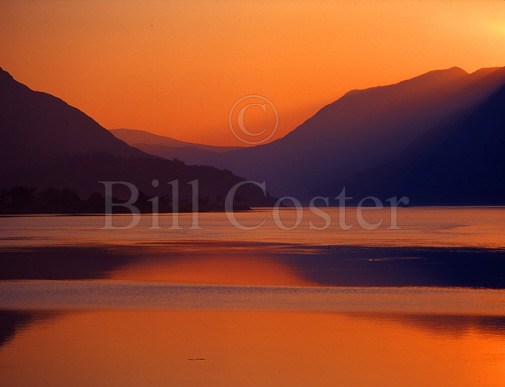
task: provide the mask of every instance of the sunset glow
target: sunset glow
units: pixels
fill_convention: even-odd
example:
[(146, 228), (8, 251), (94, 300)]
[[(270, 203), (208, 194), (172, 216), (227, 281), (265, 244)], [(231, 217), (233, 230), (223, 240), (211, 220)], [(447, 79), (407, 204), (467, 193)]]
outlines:
[(335, 100), (349, 90), (393, 83), (431, 70), (458, 66), (470, 72), (479, 68), (501, 66), (505, 63), (505, 3), (501, 1), (322, 1), (144, 1), (17, 1), (9, 0), (0, 2), (1, 66), (21, 82), (59, 97), (82, 110), (108, 129), (121, 128), (141, 129), (187, 141), (219, 145), (242, 145), (232, 134), (228, 126), (228, 113), (238, 99), (250, 94), (264, 95), (274, 103), (279, 113), (279, 129), (273, 139), (283, 136), (312, 115), (321, 107)]
[(505, 387), (505, 0), (0, 0), (0, 361), (0, 387), (29, 386), (184, 386)]

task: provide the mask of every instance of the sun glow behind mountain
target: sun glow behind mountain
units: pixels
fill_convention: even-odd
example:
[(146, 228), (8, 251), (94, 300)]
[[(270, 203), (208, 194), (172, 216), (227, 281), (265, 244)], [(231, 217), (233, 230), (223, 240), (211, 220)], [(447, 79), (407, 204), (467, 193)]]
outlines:
[(435, 69), (459, 66), (468, 71), (505, 64), (505, 1), (334, 1), (180, 1), (48, 1), (31, 2), (7, 0), (0, 3), (0, 19), (1, 65), (23, 83), (58, 96), (85, 111), (105, 127), (141, 129), (187, 141), (220, 145), (241, 145), (228, 129), (228, 114), (233, 104), (244, 95), (259, 94), (271, 100), (279, 111), (280, 123), (276, 138), (285, 135), (327, 103), (332, 102), (348, 90), (392, 83)]

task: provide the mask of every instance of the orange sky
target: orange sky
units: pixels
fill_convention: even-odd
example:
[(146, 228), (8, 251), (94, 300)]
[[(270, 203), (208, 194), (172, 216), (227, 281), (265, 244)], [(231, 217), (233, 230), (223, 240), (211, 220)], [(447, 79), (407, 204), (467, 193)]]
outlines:
[[(243, 145), (231, 133), (228, 122), (229, 111), (235, 102), (246, 95), (255, 94), (268, 98), (274, 104), (279, 116), (279, 127), (273, 139), (283, 136), (317, 111), (322, 106), (338, 98), (348, 90), (392, 83), (435, 69), (459, 66), (470, 72), (481, 67), (505, 66), (505, 1), (385, 1), (231, 0), (131, 1), (109, 0), (96, 1), (84, 0), (5, 0), (0, 2), (0, 65), (17, 79), (34, 89), (49, 92), (84, 111), (105, 127), (141, 129), (183, 140), (218, 145)], [(254, 132), (263, 129), (258, 123), (273, 122), (257, 107), (248, 110), (245, 117), (248, 131)]]

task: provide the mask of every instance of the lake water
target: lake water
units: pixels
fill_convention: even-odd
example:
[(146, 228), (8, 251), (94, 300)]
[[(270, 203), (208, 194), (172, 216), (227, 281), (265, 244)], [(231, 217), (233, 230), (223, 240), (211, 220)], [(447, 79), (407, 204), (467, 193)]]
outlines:
[[(159, 229), (154, 229), (152, 216), (144, 215), (139, 225), (132, 229), (104, 230), (104, 216), (66, 217), (0, 217), (0, 386), (11, 386), (383, 386), (504, 386), (505, 378), (505, 208), (400, 208), (394, 229), (389, 209), (364, 211), (364, 217), (369, 224), (384, 221), (375, 231), (360, 227), (355, 208), (348, 208), (344, 218), (350, 230), (341, 230), (339, 209), (327, 209), (331, 222), (326, 230), (308, 229), (325, 225), (322, 218), (305, 209), (299, 226), (292, 230), (283, 230), (275, 223), (271, 208), (236, 214), (237, 222), (251, 228), (266, 219), (264, 225), (248, 232), (233, 226), (223, 213), (199, 214), (197, 230), (191, 214), (179, 214), (180, 229), (170, 229), (173, 219), (168, 214), (158, 217)], [(285, 208), (279, 214), (286, 229), (296, 223), (296, 210)], [(114, 216), (114, 225), (129, 225), (130, 216)]]

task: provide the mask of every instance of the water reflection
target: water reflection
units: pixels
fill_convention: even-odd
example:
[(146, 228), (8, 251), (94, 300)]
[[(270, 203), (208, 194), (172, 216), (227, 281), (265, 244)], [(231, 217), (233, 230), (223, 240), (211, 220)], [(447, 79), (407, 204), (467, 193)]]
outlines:
[[(481, 385), (496, 387), (505, 384), (505, 340), (502, 334), (496, 335), (494, 325), (485, 322), (477, 329), (479, 319), (472, 322), (461, 316), (451, 316), (452, 324), (446, 324), (448, 316), (422, 316), (420, 325), (412, 324), (412, 316), (343, 315), (334, 313), (235, 311), (92, 311), (66, 314), (43, 326), (33, 325), (0, 351), (0, 378), (5, 386), (24, 385), (162, 386), (170, 385), (183, 386), (203, 385), (208, 386), (277, 386), (281, 385), (298, 386), (417, 386), (438, 385), (459, 387)], [(450, 325), (465, 326), (465, 332), (454, 335)], [(425, 326), (438, 329), (438, 336), (426, 331)], [(488, 326), (493, 337), (486, 335)]]
[[(0, 271), (1, 303), (0, 318), (0, 385), (187, 386), (201, 385), (380, 386), (503, 386), (505, 382), (505, 318), (503, 314), (503, 291), (453, 288), (505, 288), (505, 246), (503, 209), (410, 209), (402, 210), (404, 231), (366, 230), (311, 232), (302, 229), (287, 233), (269, 226), (256, 232), (231, 231), (222, 214), (202, 214), (201, 223), (206, 229), (193, 233), (184, 230), (148, 231), (149, 218), (137, 230), (106, 232), (99, 230), (101, 218), (88, 217), (0, 219)], [(266, 211), (238, 214), (242, 222), (259, 223)], [(411, 287), (444, 287), (449, 289), (415, 288)], [(282, 216), (292, 216), (287, 208)]]
[(491, 249), (452, 247), (448, 248), (432, 247), (374, 247), (352, 246), (332, 246), (325, 248), (310, 247), (305, 252), (311, 254), (294, 254), (289, 257), (288, 263), (292, 266), (298, 268), (308, 280), (326, 286), (392, 287), (407, 286), (492, 288), (497, 289), (505, 288), (505, 256), (505, 249)]
[(0, 279), (42, 279), (59, 280), (82, 279), (114, 279), (140, 281), (157, 281), (178, 283), (237, 285), (393, 287), (405, 286), (494, 288), (505, 289), (505, 250), (456, 247), (404, 247), (316, 246), (244, 242), (181, 241), (167, 242), (160, 241), (152, 244), (130, 246), (104, 245), (99, 244), (82, 247), (78, 246), (70, 247), (54, 246), (3, 249), (0, 259)]
[(485, 335), (505, 337), (505, 316), (481, 315), (464, 315), (442, 314), (416, 314), (394, 313), (362, 313), (349, 315), (369, 319), (374, 319), (387, 322), (398, 322), (421, 330), (434, 335), (441, 335), (458, 338), (475, 333)]
[(29, 311), (7, 310), (0, 310), (0, 347), (6, 345), (21, 331), (28, 331), (33, 325), (44, 322), (52, 318), (56, 317), (59, 313), (51, 311)]
[(317, 284), (306, 279), (303, 272), (287, 262), (286, 255), (283, 246), (273, 245), (201, 242), (195, 243), (180, 242), (168, 245), (157, 244), (155, 248), (144, 248), (143, 258), (111, 272), (108, 279), (117, 280), (150, 281), (183, 284), (203, 284), (226, 285), (259, 286), (317, 286)]
[(134, 255), (128, 253), (127, 249), (116, 250), (113, 246), (90, 245), (92, 246), (50, 246), (19, 248), (15, 249), (11, 248), (2, 249), (0, 259), (0, 280), (27, 279), (63, 280), (78, 279), (96, 279), (106, 277), (107, 273), (138, 258)]

